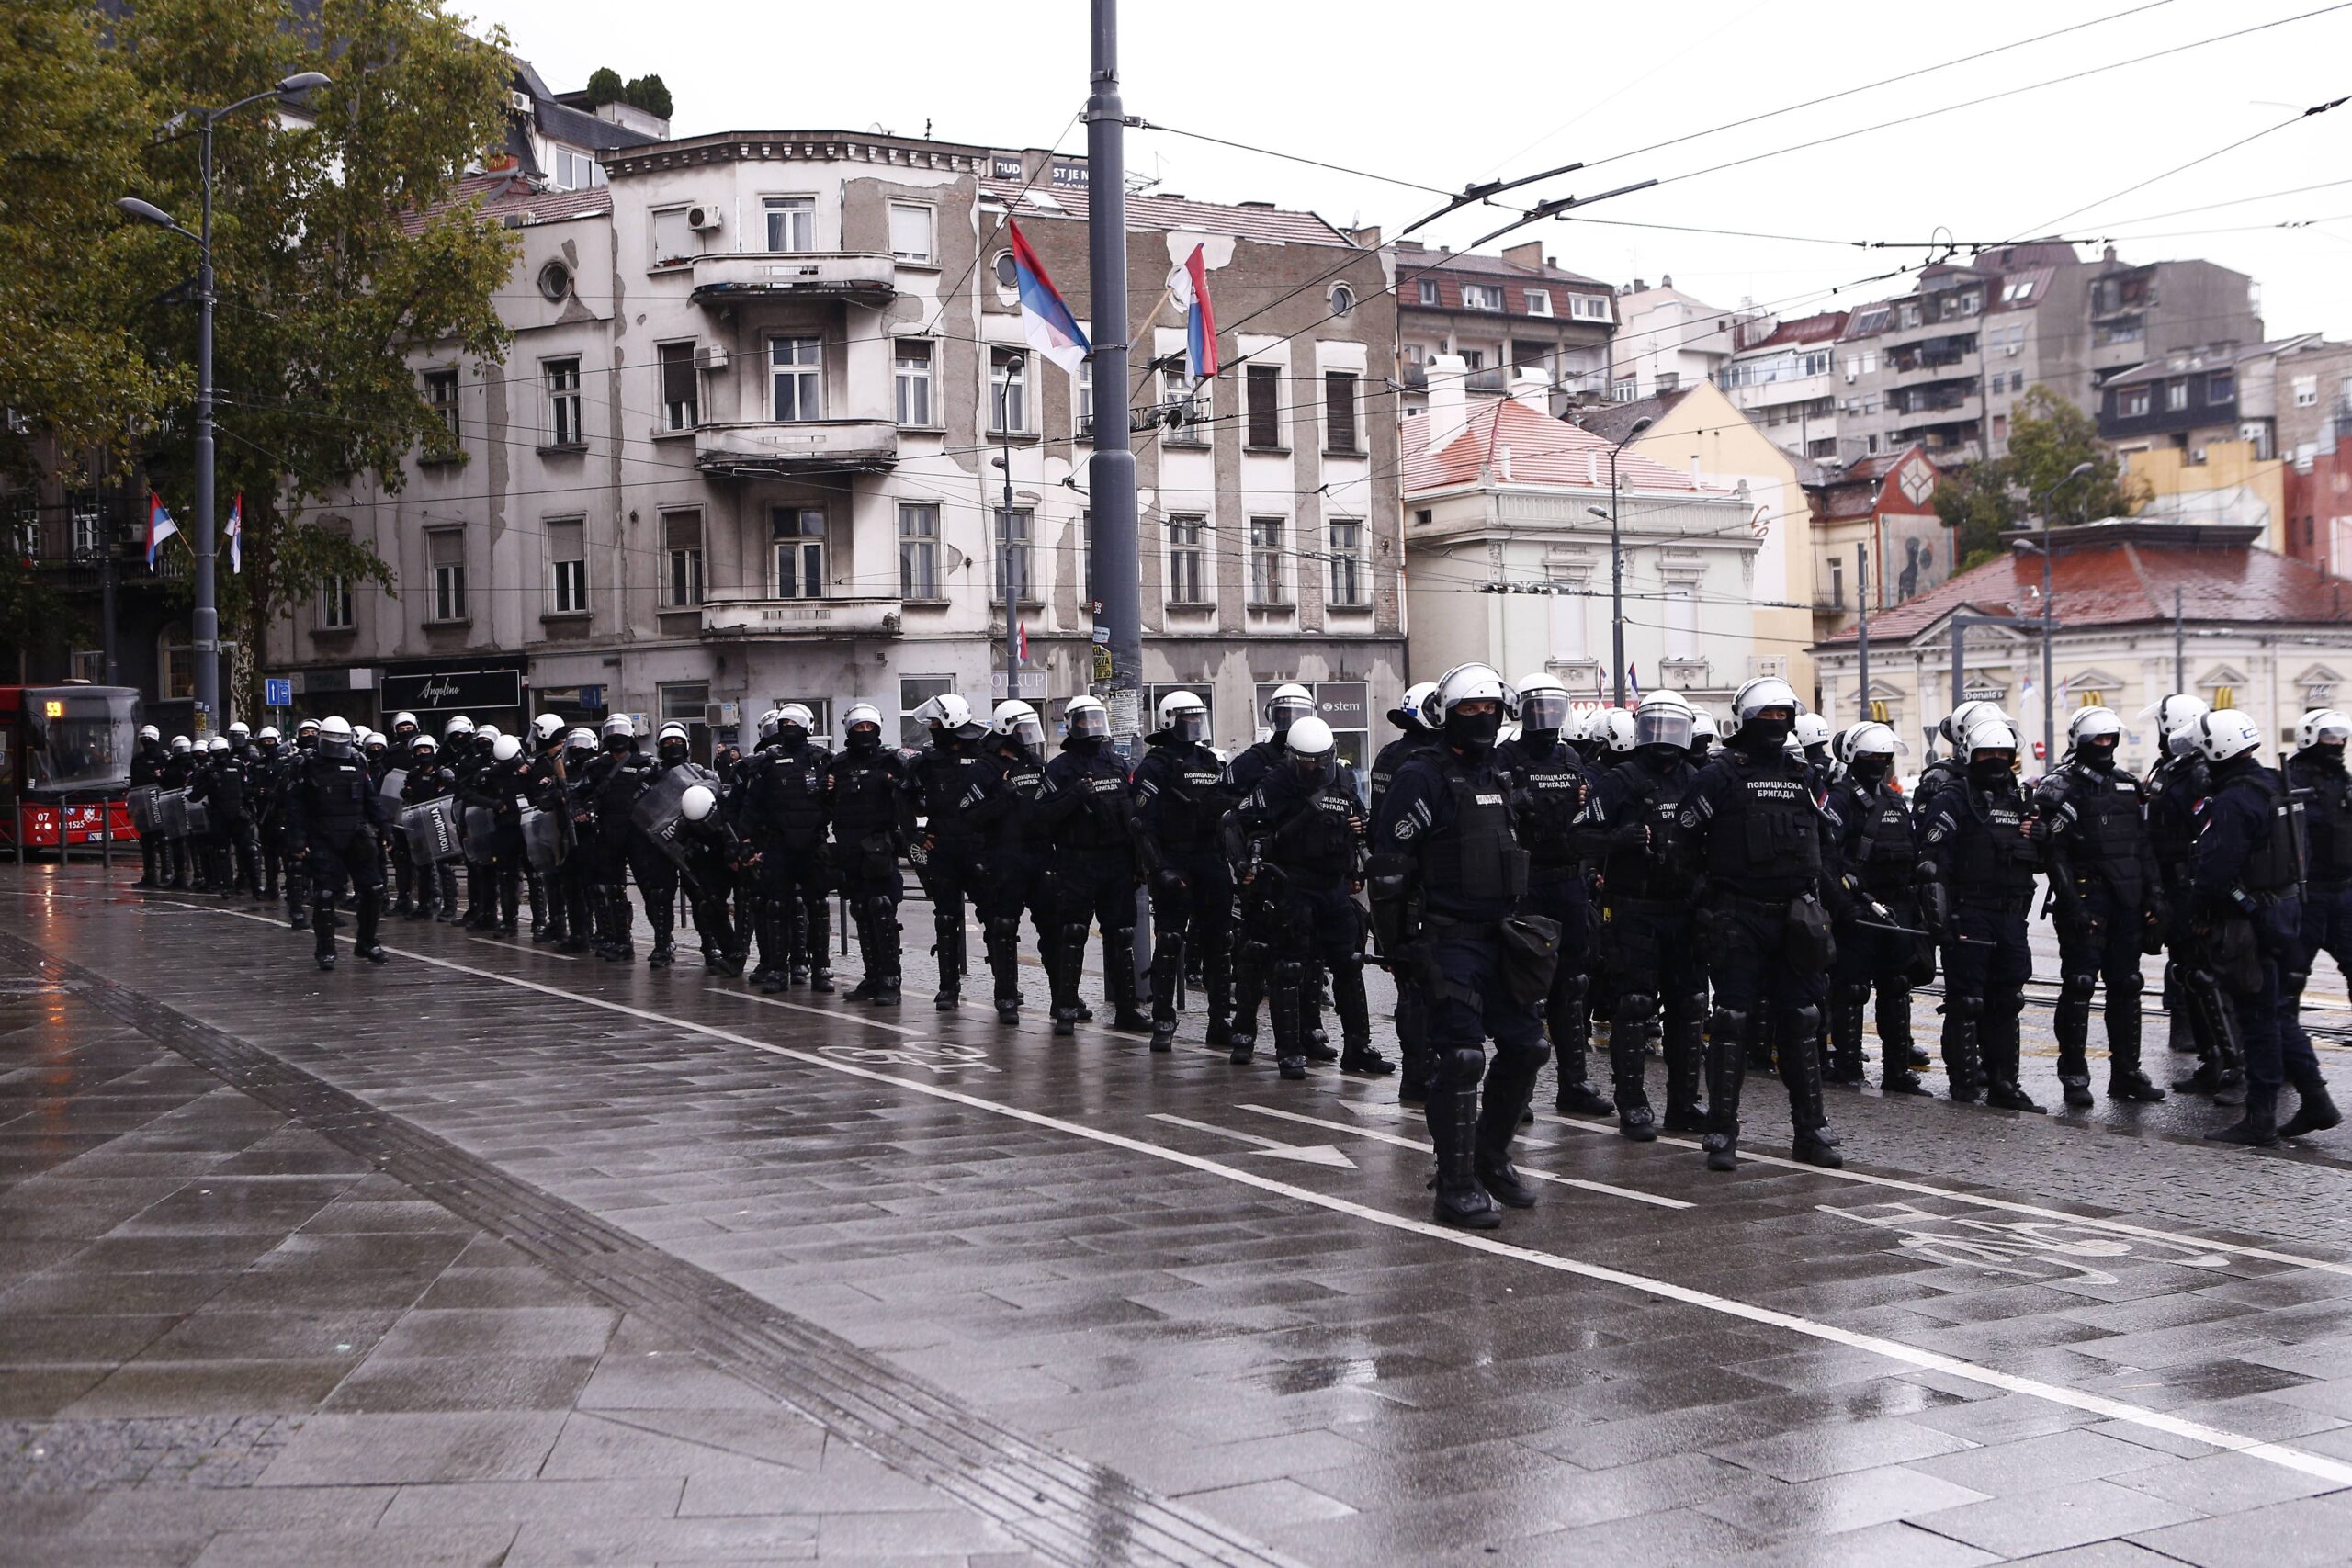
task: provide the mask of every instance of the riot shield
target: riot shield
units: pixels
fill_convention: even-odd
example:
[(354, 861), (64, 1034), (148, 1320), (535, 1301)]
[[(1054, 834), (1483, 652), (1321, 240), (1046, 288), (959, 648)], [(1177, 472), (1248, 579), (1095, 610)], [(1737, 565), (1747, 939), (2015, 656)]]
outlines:
[(461, 852), (457, 818), (458, 802), (451, 795), (408, 807), (402, 814), (402, 827), (408, 840), (412, 858), (418, 866), (428, 870), (441, 863), (457, 860)]
[(188, 791), (184, 787), (167, 790), (158, 790), (155, 806), (157, 829), (166, 839), (183, 839), (188, 836)]
[(134, 830), (143, 838), (157, 832), (157, 798), (160, 793), (158, 785), (144, 785), (129, 790), (127, 806)]
[(393, 769), (387, 772), (378, 786), (379, 802), (387, 820), (394, 829), (400, 829), (406, 807), (401, 797), (408, 775), (406, 769)]
[(695, 763), (684, 763), (662, 773), (640, 794), (631, 811), (632, 826), (657, 845), (673, 861), (683, 865), (685, 852), (677, 840), (683, 817), (683, 800), (685, 791), (697, 784), (717, 791), (719, 784), (715, 773)]
[(495, 813), (491, 807), (467, 805), (462, 812), (464, 858), (472, 864), (488, 864), (493, 859), (497, 829)]
[(529, 867), (532, 871), (544, 874), (558, 869), (568, 854), (571, 845), (570, 821), (566, 814), (546, 811), (537, 807), (525, 807), (520, 814), (520, 829)]
[(211, 832), (211, 815), (209, 802), (189, 795), (185, 797), (183, 806), (184, 820), (184, 836), (194, 838), (209, 837)]

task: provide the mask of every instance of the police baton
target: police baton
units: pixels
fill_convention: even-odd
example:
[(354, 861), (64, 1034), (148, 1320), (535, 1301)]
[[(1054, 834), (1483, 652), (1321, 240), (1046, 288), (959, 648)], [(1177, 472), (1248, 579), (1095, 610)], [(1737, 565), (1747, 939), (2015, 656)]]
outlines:
[(1939, 939), (1928, 931), (1873, 921), (1856, 920), (1852, 922), (1857, 928), (1875, 930), (1930, 941), (1948, 941), (1957, 944), (1991, 946), (1997, 945), (1983, 939), (1971, 938), (1956, 934)]

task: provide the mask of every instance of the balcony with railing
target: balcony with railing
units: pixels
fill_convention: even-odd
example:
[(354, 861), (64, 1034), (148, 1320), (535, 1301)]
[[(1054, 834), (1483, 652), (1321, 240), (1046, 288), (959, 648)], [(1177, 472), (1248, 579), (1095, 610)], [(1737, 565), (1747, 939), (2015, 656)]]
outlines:
[(1931, 338), (1888, 351), (1885, 355), (1886, 367), (1897, 378), (1936, 374), (1947, 376), (1975, 373), (1979, 359), (1979, 336), (1973, 333)]
[(702, 637), (706, 639), (806, 639), (853, 638), (899, 637), (902, 630), (901, 600), (890, 597), (710, 598), (704, 602)]
[(859, 253), (725, 253), (693, 257), (691, 298), (698, 303), (716, 309), (766, 298), (799, 299), (836, 299), (870, 307), (887, 306), (897, 297), (896, 263), (891, 255)]
[(898, 458), (899, 427), (891, 421), (846, 419), (796, 422), (742, 422), (697, 424), (694, 432), (695, 461), (706, 471), (748, 476), (839, 473), (880, 473), (894, 468)]

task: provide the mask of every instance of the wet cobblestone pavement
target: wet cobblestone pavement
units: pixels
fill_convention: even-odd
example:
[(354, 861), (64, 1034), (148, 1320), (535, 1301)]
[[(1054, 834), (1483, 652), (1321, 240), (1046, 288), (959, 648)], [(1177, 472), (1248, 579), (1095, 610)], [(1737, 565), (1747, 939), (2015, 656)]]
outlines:
[[(1424, 1133), (1385, 1079), (1279, 1080), (1200, 1049), (1195, 1020), (1171, 1057), (1100, 1028), (1055, 1042), (1035, 1009), (1013, 1030), (979, 1009), (932, 1013), (927, 959), (909, 955), (910, 1005), (893, 1013), (710, 983), (691, 958), (662, 974), (395, 922), (392, 964), (315, 972), (303, 937), (233, 906), (119, 892), (92, 867), (0, 873), (0, 1563), (947, 1562), (1983, 1563), (2339, 1563), (2352, 1550), (2352, 1140), (2256, 1156), (2196, 1142), (2218, 1113), (2196, 1101), (2039, 1118), (1847, 1092), (1831, 1100), (1852, 1165), (1841, 1174), (1790, 1166), (1778, 1085), (1751, 1080), (1748, 1163), (1711, 1177), (1687, 1141), (1629, 1145), (1603, 1123), (1544, 1118), (1523, 1143), (1547, 1201), (1486, 1237), (1428, 1225)], [(2046, 1010), (2029, 1010), (2030, 1089), (2056, 1103)]]

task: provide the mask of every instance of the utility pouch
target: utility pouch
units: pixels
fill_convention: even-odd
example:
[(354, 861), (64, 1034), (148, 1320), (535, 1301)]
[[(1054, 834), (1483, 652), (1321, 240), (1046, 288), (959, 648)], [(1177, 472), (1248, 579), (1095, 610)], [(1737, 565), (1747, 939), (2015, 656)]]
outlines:
[(2217, 984), (2224, 990), (2242, 995), (2256, 994), (2262, 989), (2264, 971), (2260, 940), (2251, 919), (2233, 915), (2221, 919), (2205, 940), (2208, 965)]
[(1542, 916), (1516, 912), (1498, 922), (1502, 961), (1502, 979), (1513, 1000), (1522, 1007), (1538, 1004), (1548, 995), (1559, 955), (1560, 930), (1557, 921)]
[(1836, 949), (1830, 917), (1819, 899), (1808, 892), (1791, 900), (1783, 930), (1783, 957), (1790, 966), (1801, 972), (1816, 973), (1824, 971), (1835, 961)]

